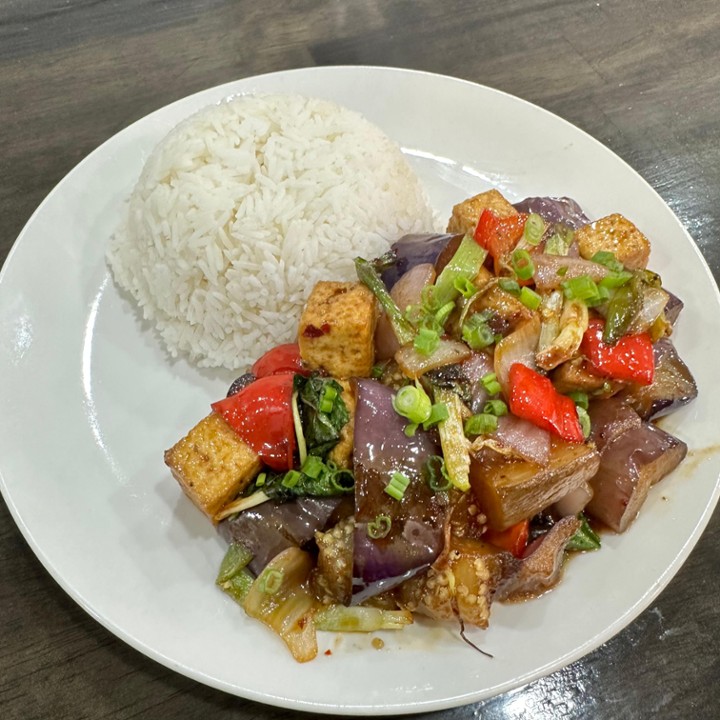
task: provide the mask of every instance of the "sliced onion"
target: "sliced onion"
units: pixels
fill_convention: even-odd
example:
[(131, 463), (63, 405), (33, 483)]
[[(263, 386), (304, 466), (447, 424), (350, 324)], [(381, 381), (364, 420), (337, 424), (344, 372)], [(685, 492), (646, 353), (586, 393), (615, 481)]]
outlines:
[(629, 333), (638, 333), (647, 331), (662, 314), (670, 298), (669, 294), (661, 288), (653, 287), (644, 287), (642, 306), (638, 313), (632, 321), (628, 330)]
[[(435, 281), (436, 274), (434, 265), (430, 263), (422, 263), (413, 267), (400, 277), (389, 293), (403, 314), (409, 306), (419, 305), (421, 302), (423, 289)], [(375, 333), (375, 341), (376, 359), (381, 360), (392, 358), (401, 346), (385, 313), (382, 313), (378, 320)]]
[(596, 282), (602, 280), (609, 272), (607, 268), (597, 263), (580, 258), (548, 254), (534, 253), (532, 257), (535, 270), (533, 277), (537, 290), (547, 290), (559, 287), (567, 280), (584, 275), (588, 275)]
[(461, 362), (470, 357), (471, 351), (466, 344), (454, 340), (440, 339), (439, 345), (434, 352), (429, 355), (420, 354), (412, 345), (403, 346), (395, 355), (395, 359), (405, 375), (412, 378), (417, 378), (429, 371), (445, 366)]
[(535, 356), (540, 335), (540, 320), (536, 314), (531, 319), (522, 324), (512, 333), (504, 338), (497, 344), (494, 357), (494, 368), (498, 381), (507, 395), (508, 393), (508, 380), (510, 368), (514, 363), (521, 363), (535, 369)]
[(497, 431), (489, 435), (479, 436), (473, 443), (473, 451), (485, 446), (489, 447), (503, 455), (524, 459), (544, 466), (548, 464), (551, 446), (550, 433), (525, 420), (509, 414), (498, 418)]
[(582, 512), (591, 499), (593, 495), (592, 489), (587, 484), (571, 490), (552, 507), (561, 517), (575, 516)]

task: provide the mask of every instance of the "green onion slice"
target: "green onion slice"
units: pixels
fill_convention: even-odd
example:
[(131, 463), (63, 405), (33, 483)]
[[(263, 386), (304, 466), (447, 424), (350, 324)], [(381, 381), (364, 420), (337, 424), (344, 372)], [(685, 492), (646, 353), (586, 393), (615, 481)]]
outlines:
[(259, 588), (261, 592), (271, 595), (277, 593), (280, 589), (282, 585), (284, 574), (282, 570), (275, 568), (267, 568), (261, 575), (259, 579)]
[(430, 355), (438, 347), (440, 340), (439, 334), (437, 331), (429, 329), (430, 328), (421, 327), (414, 339), (413, 345), (418, 352), (424, 355)]
[(422, 423), (423, 429), (427, 430), (448, 418), (449, 412), (446, 403), (434, 403), (431, 408), (430, 414), (426, 420)]
[(495, 395), (501, 393), (501, 386), (497, 379), (496, 375), (493, 371), (484, 375), (481, 379), (482, 383), (487, 392), (491, 395)]
[(475, 350), (479, 350), (487, 347), (495, 342), (495, 336), (482, 313), (473, 313), (462, 326), (462, 338), (471, 349)]
[(407, 488), (410, 482), (409, 478), (402, 473), (397, 471), (393, 473), (390, 481), (384, 489), (386, 493), (398, 501), (402, 499)]
[(535, 246), (539, 244), (545, 231), (545, 223), (542, 217), (536, 213), (530, 213), (525, 224), (523, 234), (524, 240), (530, 245)]
[(452, 485), (446, 469), (443, 456), (438, 455), (434, 455), (427, 460), (425, 466), (425, 471), (427, 483), (430, 489), (434, 492), (440, 492), (447, 491)]
[(481, 413), (472, 416), (465, 421), (464, 430), (466, 435), (479, 435), (491, 433), (497, 431), (497, 416), (487, 413)]
[(537, 310), (543, 300), (540, 295), (529, 287), (521, 287), (519, 298), (522, 303), (531, 310)]
[(483, 414), (493, 415), (497, 417), (507, 415), (508, 411), (508, 407), (504, 401), (497, 399), (486, 401), (483, 410)]
[(399, 390), (394, 397), (392, 402), (394, 410), (400, 415), (417, 424), (425, 422), (429, 418), (432, 408), (432, 402), (426, 392), (418, 385), (406, 385)]
[(516, 280), (511, 278), (498, 278), (498, 286), (503, 290), (516, 297), (519, 297), (521, 292), (520, 286)]
[(367, 535), (372, 539), (382, 539), (388, 535), (392, 526), (392, 520), (387, 514), (380, 514), (375, 517), (375, 519), (367, 524)]
[(523, 249), (518, 249), (513, 252), (511, 256), (511, 265), (516, 276), (522, 281), (526, 281), (531, 279), (535, 271), (533, 262), (529, 252)]

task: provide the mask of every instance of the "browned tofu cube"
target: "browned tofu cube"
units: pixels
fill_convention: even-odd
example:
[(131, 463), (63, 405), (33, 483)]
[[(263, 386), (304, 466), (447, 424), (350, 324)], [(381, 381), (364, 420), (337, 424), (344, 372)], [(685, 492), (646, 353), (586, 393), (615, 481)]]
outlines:
[(212, 413), (197, 424), (190, 432), (165, 454), (165, 462), (170, 468), (174, 476), (193, 503), (214, 522), (221, 509), (247, 487), (260, 470), (261, 464), (259, 457), (218, 414)]
[(343, 387), (342, 398), (349, 413), (349, 420), (341, 430), (339, 443), (328, 453), (328, 460), (335, 462), (339, 467), (348, 468), (352, 466), (353, 439), (354, 433), (354, 421), (356, 402), (354, 388), (353, 384), (345, 380), (338, 380), (339, 384)]
[(454, 206), (447, 228), (448, 233), (461, 233), (474, 232), (480, 216), (485, 209), (489, 209), (500, 217), (507, 217), (519, 214), (510, 202), (495, 188), (470, 198)]
[(630, 269), (644, 269), (647, 265), (650, 252), (650, 242), (640, 230), (629, 220), (620, 214), (612, 214), (576, 230), (575, 236), (580, 254), (584, 259), (590, 259), (597, 251), (608, 251), (614, 253), (617, 259)]
[(337, 282), (321, 281), (316, 285), (307, 301), (300, 320), (298, 339), (301, 358), (309, 369), (322, 369), (335, 378), (366, 377), (370, 375), (374, 361), (374, 336), (378, 313), (375, 297), (366, 286), (358, 282)]

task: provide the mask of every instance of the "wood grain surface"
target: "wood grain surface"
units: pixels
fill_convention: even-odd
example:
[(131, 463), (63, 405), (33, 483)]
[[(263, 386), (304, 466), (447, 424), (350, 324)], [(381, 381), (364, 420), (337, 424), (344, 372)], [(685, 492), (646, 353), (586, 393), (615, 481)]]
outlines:
[[(195, 91), (255, 73), (314, 65), (366, 64), (408, 67), (455, 75), (515, 94), (563, 116), (607, 145), (643, 175), (677, 214), (696, 241), (717, 278), (720, 271), (720, 8), (716, 0), (506, 0), (490, 3), (473, 0), (359, 0), (264, 2), (237, 0), (7, 0), (0, 4), (0, 256), (3, 260), (26, 221), (51, 188), (87, 154), (119, 130), (157, 108)], [(210, 717), (275, 719), (301, 716), (220, 693), (168, 670), (118, 640), (75, 604), (45, 571), (24, 540), (4, 504), (0, 503), (0, 715), (4, 720), (104, 718), (206, 719)], [(515, 691), (482, 703), (434, 714), (438, 718), (596, 718), (617, 720), (641, 718), (716, 718), (720, 716), (720, 517), (716, 514), (688, 561), (652, 606), (610, 642), (570, 667)]]

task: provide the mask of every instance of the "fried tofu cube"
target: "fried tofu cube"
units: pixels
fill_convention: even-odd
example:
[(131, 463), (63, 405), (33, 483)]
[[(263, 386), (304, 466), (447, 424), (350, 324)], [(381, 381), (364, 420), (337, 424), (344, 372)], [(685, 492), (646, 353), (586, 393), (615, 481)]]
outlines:
[(496, 189), (492, 189), (465, 200), (453, 207), (452, 214), (447, 227), (447, 233), (461, 233), (474, 232), (480, 216), (485, 209), (489, 209), (499, 217), (509, 217), (518, 214), (510, 202)]
[(650, 251), (650, 243), (646, 236), (629, 220), (622, 215), (615, 213), (584, 226), (576, 231), (575, 236), (580, 254), (584, 259), (589, 259), (599, 251), (608, 251), (613, 253), (619, 261), (631, 270), (644, 269), (648, 263)]
[(374, 295), (366, 286), (358, 282), (340, 282), (320, 281), (313, 289), (303, 311), (300, 321), (298, 339), (301, 358), (308, 368), (324, 370), (334, 378), (369, 377), (374, 361), (374, 337), (378, 314), (377, 305)]
[(221, 510), (248, 486), (261, 469), (260, 458), (217, 413), (211, 413), (190, 430), (188, 434), (165, 453), (165, 462), (170, 468), (174, 477), (194, 504), (214, 522)]
[(337, 445), (332, 449), (328, 455), (328, 460), (335, 462), (339, 467), (348, 468), (352, 467), (352, 460), (354, 429), (354, 420), (356, 404), (354, 389), (353, 385), (349, 382), (345, 380), (337, 380), (343, 389), (341, 396), (348, 411), (349, 417), (348, 421), (342, 429), (340, 435), (340, 439)]

